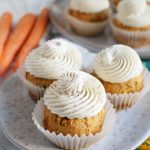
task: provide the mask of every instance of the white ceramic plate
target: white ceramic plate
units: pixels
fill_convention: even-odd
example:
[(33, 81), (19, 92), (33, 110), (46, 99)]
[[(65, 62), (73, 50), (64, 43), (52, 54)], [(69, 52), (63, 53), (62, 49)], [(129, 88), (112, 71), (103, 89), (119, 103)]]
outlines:
[[(10, 141), (20, 148), (24, 150), (58, 150), (58, 148), (47, 140), (38, 130), (34, 125), (31, 118), (31, 112), (33, 111), (34, 103), (29, 96), (27, 91), (25, 87), (19, 77), (15, 74), (8, 79), (3, 85), (0, 89), (0, 125), (3, 132), (8, 138)], [(139, 146), (150, 134), (150, 118), (149, 120), (150, 112), (150, 103), (149, 99), (150, 95), (150, 92), (144, 96), (142, 100), (138, 101), (132, 108), (126, 111), (123, 111), (117, 114), (117, 119), (116, 124), (112, 132), (101, 141), (95, 145), (94, 145), (87, 150), (132, 150)], [(89, 61), (83, 61), (86, 63), (83, 65), (89, 65), (93, 58), (94, 58), (95, 54), (89, 52), (83, 48), (79, 47), (80, 50), (84, 56), (84, 60), (85, 59)]]
[[(51, 18), (54, 25), (62, 35), (63, 35), (69, 39), (82, 45), (90, 50), (94, 52), (97, 52), (104, 48), (109, 46), (113, 44), (116, 44), (115, 41), (114, 41), (110, 30), (108, 26), (105, 31), (102, 32), (99, 36), (93, 37), (83, 37), (76, 34), (71, 30), (67, 21), (66, 15), (67, 11), (68, 3), (69, 5), (69, 0), (56, 0), (54, 4), (52, 5), (51, 10)], [(150, 46), (148, 46), (143, 48), (137, 49), (137, 51), (141, 57), (141, 58), (146, 59), (146, 58), (150, 58)]]

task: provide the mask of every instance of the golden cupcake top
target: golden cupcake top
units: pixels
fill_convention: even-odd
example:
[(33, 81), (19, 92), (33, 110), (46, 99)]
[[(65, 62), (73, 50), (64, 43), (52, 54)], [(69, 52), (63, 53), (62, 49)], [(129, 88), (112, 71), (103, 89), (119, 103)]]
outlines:
[(51, 79), (57, 79), (63, 74), (69, 71), (75, 71), (80, 70), (82, 62), (82, 57), (80, 53), (76, 47), (74, 45), (67, 41), (62, 39), (54, 39), (49, 41), (48, 41), (41, 46), (33, 50), (28, 56), (25, 61), (25, 65), (26, 71), (35, 76), (40, 78)]
[(102, 84), (94, 77), (87, 73), (79, 71), (74, 71), (76, 72), (69, 72), (63, 75), (56, 81), (52, 84), (50, 86), (46, 91), (43, 98), (44, 102), (47, 107), (52, 113), (56, 114), (61, 117), (66, 117), (71, 119), (74, 118), (82, 118), (91, 117), (96, 115), (102, 110), (104, 105), (106, 101), (106, 93)]
[(94, 61), (93, 66), (94, 71), (98, 77), (104, 81), (107, 81), (113, 83), (120, 83), (125, 82), (131, 79), (140, 75), (143, 71), (143, 66), (139, 56), (135, 50), (127, 46), (123, 45), (114, 45), (110, 47), (103, 50), (98, 53)]
[(89, 13), (97, 13), (109, 8), (109, 1), (107, 0), (71, 0), (70, 5), (70, 9), (82, 12)]
[(148, 5), (146, 0), (139, 0), (137, 3), (137, 0), (123, 0), (122, 2), (121, 0), (117, 7), (118, 12), (116, 17), (124, 24), (128, 26), (135, 27), (140, 27), (149, 26), (150, 24), (150, 6)]

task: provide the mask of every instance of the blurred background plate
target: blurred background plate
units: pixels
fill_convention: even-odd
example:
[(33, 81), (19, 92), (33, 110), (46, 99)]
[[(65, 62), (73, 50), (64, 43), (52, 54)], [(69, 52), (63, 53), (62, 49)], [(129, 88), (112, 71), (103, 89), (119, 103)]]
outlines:
[[(116, 44), (113, 38), (110, 30), (108, 26), (99, 36), (93, 37), (86, 37), (80, 36), (76, 34), (71, 30), (67, 21), (66, 15), (68, 6), (69, 4), (69, 0), (56, 0), (52, 6), (51, 9), (51, 18), (54, 25), (62, 35), (63, 35), (67, 38), (84, 46), (90, 50), (94, 52), (97, 52), (104, 48), (105, 48), (113, 44)], [(141, 49), (136, 49), (139, 54), (140, 55), (142, 59), (146, 59), (150, 58), (150, 46), (146, 46), (148, 47), (139, 48)]]

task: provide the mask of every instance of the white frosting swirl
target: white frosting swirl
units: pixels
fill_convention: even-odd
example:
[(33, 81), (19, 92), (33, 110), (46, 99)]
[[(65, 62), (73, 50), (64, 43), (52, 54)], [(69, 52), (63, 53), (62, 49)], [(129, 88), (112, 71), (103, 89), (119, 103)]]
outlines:
[(57, 79), (63, 74), (69, 71), (75, 71), (80, 70), (81, 65), (82, 61), (82, 57), (80, 53), (76, 47), (69, 42), (65, 41), (67, 40), (59, 39), (55, 39), (47, 42), (45, 44), (34, 50), (29, 54), (25, 62), (25, 66), (28, 73), (29, 72), (33, 75), (40, 78), (51, 79)]
[(119, 3), (117, 8), (118, 12), (117, 17), (122, 23), (128, 26), (135, 27), (144, 27), (150, 25), (150, 8), (147, 3), (146, 0), (139, 0), (137, 3), (137, 0), (124, 0)]
[(140, 58), (136, 52), (136, 51), (129, 47), (124, 45), (114, 45), (114, 46), (107, 48), (99, 52), (96, 57), (93, 65), (94, 71), (98, 76), (100, 78), (105, 81), (107, 81), (113, 83), (120, 83), (125, 82), (139, 75), (143, 72), (143, 66), (141, 61)]
[(71, 119), (74, 118), (82, 118), (91, 117), (99, 113), (103, 107), (106, 101), (106, 93), (102, 84), (94, 77), (89, 74), (79, 71), (75, 71), (77, 72), (69, 72), (63, 75), (56, 81), (52, 84), (50, 86), (46, 91), (43, 98), (44, 102), (47, 107), (51, 112), (60, 116), (61, 117), (66, 117)]
[(70, 5), (70, 9), (76, 10), (81, 12), (90, 13), (97, 13), (109, 8), (109, 1), (107, 0), (71, 0)]

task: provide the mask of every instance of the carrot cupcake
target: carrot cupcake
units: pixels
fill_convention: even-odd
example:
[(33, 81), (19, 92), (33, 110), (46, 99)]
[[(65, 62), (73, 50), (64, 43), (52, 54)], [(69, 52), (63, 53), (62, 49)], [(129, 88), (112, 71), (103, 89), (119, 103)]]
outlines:
[(106, 26), (108, 18), (109, 2), (108, 0), (71, 0), (68, 12), (68, 20), (72, 29), (77, 33), (81, 35), (88, 36), (96, 35), (97, 34)]
[[(61, 76), (57, 81), (53, 82), (50, 86), (46, 91), (43, 98), (44, 103), (43, 112), (43, 127), (45, 128), (45, 134), (41, 126), (39, 129), (56, 144), (62, 148), (69, 149), (79, 149), (84, 148), (96, 142), (100, 138), (96, 139), (96, 135), (100, 134), (103, 131), (104, 125), (108, 126), (108, 122), (110, 115), (113, 119), (114, 115), (114, 111), (111, 104), (107, 100), (105, 91), (103, 85), (94, 77), (84, 72), (77, 71), (75, 72), (69, 72)], [(37, 104), (33, 114), (33, 118), (35, 125), (37, 120), (36, 114), (39, 114), (38, 105), (41, 109), (40, 104)], [(61, 140), (62, 144), (58, 143), (61, 135)], [(105, 106), (106, 103), (109, 104), (109, 108)], [(89, 141), (88, 137), (91, 137), (91, 140)], [(84, 142), (86, 144), (80, 144)], [(112, 123), (111, 120), (109, 123)], [(111, 111), (111, 113), (107, 113)], [(81, 139), (84, 138), (84, 140)]]
[(150, 8), (146, 1), (147, 0), (141, 0), (137, 2), (136, 0), (124, 0), (120, 2), (117, 7), (117, 13), (113, 15), (113, 16), (111, 20), (111, 26), (114, 37), (118, 42), (135, 48), (141, 47), (145, 45), (150, 44)]
[[(143, 88), (143, 83), (144, 77), (143, 73), (144, 69), (143, 65), (136, 51), (129, 47), (124, 45), (114, 45), (99, 52), (97, 55), (93, 64), (93, 72), (92, 74), (100, 80), (105, 88), (106, 92), (112, 94), (110, 95), (117, 94), (123, 94), (127, 95), (131, 93), (139, 93)], [(124, 104), (125, 100), (122, 104), (123, 106), (121, 107), (128, 107), (132, 104), (127, 103), (126, 102), (127, 106), (124, 106)], [(119, 104), (115, 104), (117, 108)]]
[(39, 47), (33, 50), (27, 57), (25, 61), (25, 82), (27, 83), (29, 90), (30, 95), (32, 96), (34, 100), (38, 100), (43, 94), (46, 88), (55, 81), (63, 74), (69, 71), (73, 71), (80, 70), (82, 61), (82, 57), (80, 53), (76, 47), (70, 43), (65, 40), (61, 39), (56, 39), (48, 41), (46, 43)]

